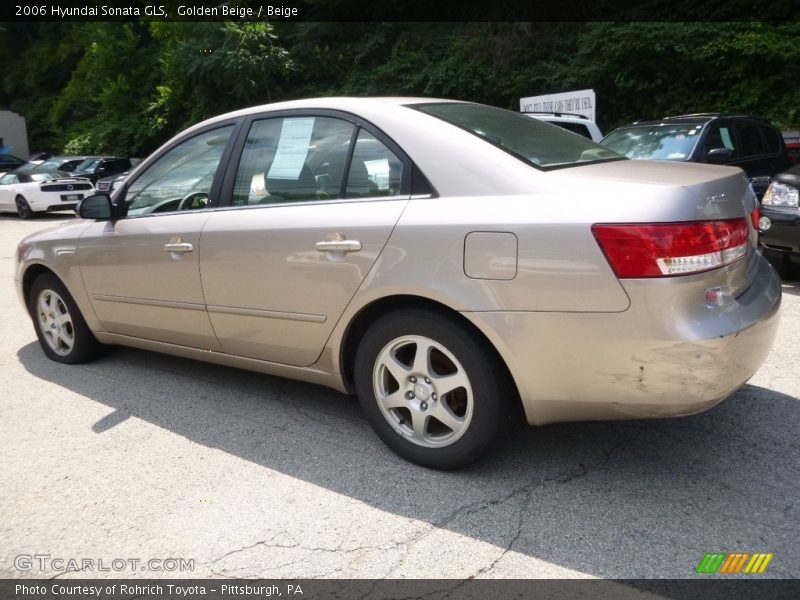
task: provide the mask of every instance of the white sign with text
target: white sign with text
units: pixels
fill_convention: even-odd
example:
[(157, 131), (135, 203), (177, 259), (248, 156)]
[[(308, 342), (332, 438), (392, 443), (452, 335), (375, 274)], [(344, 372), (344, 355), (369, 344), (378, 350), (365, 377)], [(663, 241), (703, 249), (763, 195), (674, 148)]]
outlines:
[(552, 112), (567, 113), (583, 115), (595, 122), (596, 95), (593, 89), (588, 89), (561, 93), (520, 98), (520, 111), (524, 113), (543, 112)]

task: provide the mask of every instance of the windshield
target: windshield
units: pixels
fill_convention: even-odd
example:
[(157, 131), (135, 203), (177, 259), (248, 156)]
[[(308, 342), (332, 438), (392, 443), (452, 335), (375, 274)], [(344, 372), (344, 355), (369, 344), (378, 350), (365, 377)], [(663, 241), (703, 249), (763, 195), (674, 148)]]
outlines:
[(435, 103), (410, 106), (415, 109), (453, 124), (502, 149), (529, 164), (542, 169), (565, 167), (594, 162), (624, 159), (620, 155), (589, 140), (558, 127), (511, 111), (479, 104), (463, 103)]
[(614, 131), (601, 141), (603, 145), (629, 158), (636, 159), (644, 159), (687, 160), (691, 154), (700, 135), (703, 123), (696, 124), (668, 124), (646, 125), (621, 128)]
[(46, 170), (50, 169), (51, 170), (59, 169), (58, 168), (61, 164), (61, 160), (48, 160), (36, 166), (37, 169)]
[(78, 165), (75, 169), (75, 171), (91, 171), (97, 166), (101, 159), (95, 158), (91, 158), (85, 160)]

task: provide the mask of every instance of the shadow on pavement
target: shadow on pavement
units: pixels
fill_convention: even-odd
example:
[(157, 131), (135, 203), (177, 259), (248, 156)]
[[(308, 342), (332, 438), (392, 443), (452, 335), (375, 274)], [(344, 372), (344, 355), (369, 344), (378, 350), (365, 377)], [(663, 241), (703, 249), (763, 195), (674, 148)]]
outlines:
[(21, 347), (17, 357), (29, 372), (115, 410), (92, 426), (92, 435), (101, 435), (132, 415), (191, 440), (347, 496), (381, 510), (422, 521), (480, 540), (589, 574), (604, 577), (690, 577), (706, 552), (758, 551), (775, 553), (769, 576), (794, 577), (800, 560), (796, 548), (800, 518), (797, 502), (800, 477), (799, 399), (749, 385), (708, 413), (674, 420), (560, 424), (537, 428), (514, 427), (503, 444), (479, 464), (458, 472), (438, 472), (408, 464), (386, 449), (363, 420), (356, 399), (317, 386), (125, 348), (117, 348), (106, 358), (88, 365), (69, 367), (47, 360), (36, 343)]

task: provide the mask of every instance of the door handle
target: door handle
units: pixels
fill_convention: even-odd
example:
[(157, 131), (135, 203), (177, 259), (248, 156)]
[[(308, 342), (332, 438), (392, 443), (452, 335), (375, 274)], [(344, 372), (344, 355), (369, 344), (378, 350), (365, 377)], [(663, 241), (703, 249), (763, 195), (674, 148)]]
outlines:
[(191, 243), (177, 242), (171, 242), (164, 245), (164, 250), (169, 252), (184, 253), (193, 251), (193, 246)]
[(336, 240), (332, 241), (325, 241), (317, 242), (316, 245), (317, 250), (321, 252), (343, 252), (343, 253), (360, 251), (362, 248), (361, 242), (356, 240)]

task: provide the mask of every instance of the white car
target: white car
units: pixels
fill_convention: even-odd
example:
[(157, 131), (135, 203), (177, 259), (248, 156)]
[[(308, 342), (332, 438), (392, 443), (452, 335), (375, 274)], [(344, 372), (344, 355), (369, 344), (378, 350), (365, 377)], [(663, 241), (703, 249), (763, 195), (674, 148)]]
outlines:
[(68, 177), (56, 173), (44, 172), (10, 172), (0, 177), (0, 212), (16, 212), (20, 218), (27, 219), (31, 218), (38, 212), (48, 212), (68, 210), (74, 209), (78, 202), (86, 196), (92, 195), (94, 188), (89, 179)]
[(538, 113), (522, 113), (527, 116), (556, 125), (598, 143), (603, 139), (603, 135), (595, 122), (580, 114), (558, 113), (548, 113), (540, 112)]

